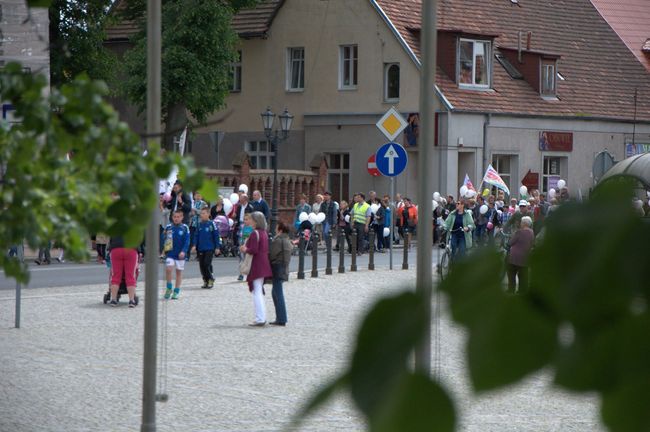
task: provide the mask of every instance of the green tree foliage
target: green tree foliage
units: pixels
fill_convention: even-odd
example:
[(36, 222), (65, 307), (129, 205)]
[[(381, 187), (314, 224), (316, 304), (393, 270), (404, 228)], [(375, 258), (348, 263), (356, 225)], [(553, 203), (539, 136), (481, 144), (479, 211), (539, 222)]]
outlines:
[[(224, 106), (230, 83), (231, 63), (236, 60), (238, 38), (231, 25), (233, 16), (239, 8), (254, 5), (256, 0), (210, 1), (198, 0), (164, 0), (162, 11), (162, 94), (163, 118), (166, 125), (166, 147), (170, 148), (171, 139), (188, 124), (187, 111), (200, 123), (204, 123), (209, 115)], [(146, 90), (144, 86), (146, 70), (146, 34), (144, 24), (145, 4), (143, 0), (129, 1), (123, 13), (123, 19), (133, 19), (140, 23), (141, 31), (133, 41), (135, 46), (125, 54), (124, 61), (125, 73), (124, 90), (128, 99), (143, 112), (146, 100)]]
[(92, 79), (100, 79), (110, 82), (114, 79), (113, 73), (117, 64), (115, 56), (104, 45), (106, 24), (110, 21), (108, 12), (113, 0), (51, 0), (49, 7), (50, 65), (51, 71), (51, 84), (57, 86), (72, 81), (78, 74), (85, 73)]
[[(86, 259), (89, 233), (105, 232), (111, 235), (124, 235), (130, 244), (138, 244), (142, 239), (144, 230), (158, 199), (153, 187), (156, 178), (166, 178), (174, 165), (180, 167), (180, 175), (189, 189), (199, 188), (203, 181), (203, 174), (195, 168), (192, 162), (175, 155), (150, 151), (143, 157), (143, 146), (138, 136), (131, 132), (126, 124), (120, 121), (116, 112), (103, 98), (108, 90), (103, 81), (92, 81), (83, 75), (46, 95), (47, 80), (41, 75), (24, 74), (19, 63), (10, 63), (0, 73), (0, 100), (12, 102), (19, 124), (0, 123), (0, 257), (0, 265), (8, 275), (25, 282), (28, 278), (27, 267), (14, 259), (7, 258), (5, 252), (10, 246), (25, 243), (34, 249), (52, 242), (61, 244), (72, 259)], [(212, 200), (216, 189), (208, 181), (202, 191)]]
[[(467, 329), (468, 335), (466, 349), (470, 379), (476, 393), (505, 387), (543, 369), (553, 372), (555, 384), (568, 390), (600, 395), (602, 421), (613, 432), (638, 432), (650, 430), (649, 392), (650, 382), (650, 286), (647, 271), (650, 266), (650, 219), (640, 217), (631, 206), (631, 197), (639, 190), (633, 180), (617, 178), (600, 185), (586, 203), (565, 203), (546, 220), (543, 239), (530, 257), (531, 282), (529, 292), (516, 296), (505, 293), (502, 279), (504, 259), (497, 251), (483, 250), (457, 264), (438, 288), (447, 295), (452, 318)], [(372, 431), (453, 431), (455, 414), (450, 398), (438, 384), (408, 370), (407, 361), (423, 334), (422, 301), (414, 294), (408, 293), (379, 301), (364, 319), (349, 367), (312, 400), (299, 415), (298, 420), (318, 408), (336, 392), (348, 390)]]

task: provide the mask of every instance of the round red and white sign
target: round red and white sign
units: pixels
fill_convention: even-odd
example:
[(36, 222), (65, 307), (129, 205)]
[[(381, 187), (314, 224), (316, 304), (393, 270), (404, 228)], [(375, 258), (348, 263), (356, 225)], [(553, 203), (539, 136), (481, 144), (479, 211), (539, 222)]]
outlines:
[(373, 154), (369, 157), (368, 162), (367, 169), (369, 174), (374, 177), (381, 176), (381, 174), (376, 165), (376, 154)]

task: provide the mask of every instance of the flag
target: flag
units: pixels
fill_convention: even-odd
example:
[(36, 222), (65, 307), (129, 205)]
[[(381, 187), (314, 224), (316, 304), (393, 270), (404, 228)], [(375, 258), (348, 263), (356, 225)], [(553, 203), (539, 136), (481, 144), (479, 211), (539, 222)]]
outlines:
[(467, 173), (466, 172), (463, 185), (467, 187), (468, 190), (471, 190), (476, 191)]
[(510, 195), (509, 189), (503, 180), (499, 175), (497, 171), (493, 168), (491, 164), (490, 164), (487, 169), (483, 179), (483, 182), (494, 186), (498, 188), (503, 190), (506, 194)]
[(179, 143), (178, 141), (179, 147), (179, 152), (181, 156), (184, 155), (185, 148), (187, 135), (187, 127), (185, 127), (179, 139)]

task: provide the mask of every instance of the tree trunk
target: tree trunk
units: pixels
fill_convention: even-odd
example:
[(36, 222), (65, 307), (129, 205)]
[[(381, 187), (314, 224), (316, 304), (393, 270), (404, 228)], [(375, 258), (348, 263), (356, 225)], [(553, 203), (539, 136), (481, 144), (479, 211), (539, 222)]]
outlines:
[(174, 142), (178, 140), (188, 122), (186, 111), (186, 107), (182, 104), (176, 103), (178, 104), (172, 104), (167, 107), (167, 112), (165, 128), (165, 135), (163, 141), (164, 148), (168, 151), (173, 151), (178, 150), (175, 146)]

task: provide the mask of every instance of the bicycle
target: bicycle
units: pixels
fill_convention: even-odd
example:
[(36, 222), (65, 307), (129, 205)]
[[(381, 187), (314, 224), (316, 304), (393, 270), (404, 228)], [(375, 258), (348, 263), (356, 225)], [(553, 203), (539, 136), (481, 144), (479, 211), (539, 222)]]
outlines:
[(452, 253), (450, 237), (452, 233), (457, 232), (463, 231), (463, 228), (459, 228), (450, 232), (443, 229), (446, 237), (438, 246), (445, 249), (440, 259), (437, 269), (440, 276), (441, 281), (445, 279), (448, 275), (450, 270)]

